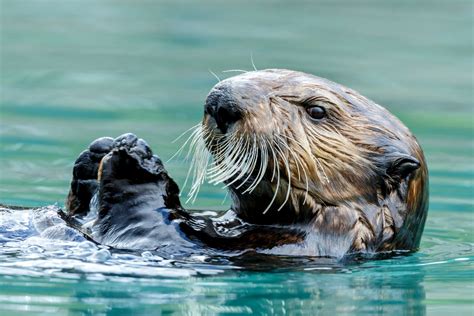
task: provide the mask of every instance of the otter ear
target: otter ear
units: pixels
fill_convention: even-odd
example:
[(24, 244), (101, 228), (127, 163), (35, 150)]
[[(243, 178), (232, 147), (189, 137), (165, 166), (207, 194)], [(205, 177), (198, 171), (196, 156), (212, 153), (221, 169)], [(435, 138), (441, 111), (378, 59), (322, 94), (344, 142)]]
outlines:
[(412, 156), (399, 153), (395, 153), (389, 160), (388, 169), (387, 167), (386, 173), (390, 178), (398, 182), (408, 176), (420, 167), (420, 163), (417, 159)]

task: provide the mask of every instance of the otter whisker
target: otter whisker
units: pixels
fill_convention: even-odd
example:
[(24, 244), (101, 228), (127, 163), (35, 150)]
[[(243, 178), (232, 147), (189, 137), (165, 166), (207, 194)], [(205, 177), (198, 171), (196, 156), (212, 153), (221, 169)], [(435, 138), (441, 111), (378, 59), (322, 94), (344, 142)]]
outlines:
[(188, 198), (186, 202), (188, 202), (192, 199), (193, 203), (199, 191), (200, 186), (204, 181), (205, 175), (202, 171), (204, 167), (204, 171), (205, 170), (210, 159), (210, 154), (207, 150), (205, 146), (205, 142), (209, 140), (210, 137), (215, 138), (206, 128), (201, 128), (200, 133), (196, 133), (190, 145), (188, 155), (186, 158), (187, 159), (190, 153), (194, 150), (195, 154), (192, 159), (190, 168), (189, 168), (183, 188), (186, 187), (188, 181), (192, 170), (193, 183), (190, 190), (188, 194)]
[(289, 164), (288, 157), (285, 156), (283, 152), (278, 143), (279, 142), (274, 142), (274, 143), (276, 147), (276, 152), (277, 152), (284, 163), (285, 168), (286, 167), (288, 182), (288, 187), (285, 199), (284, 201), (277, 210), (278, 213), (283, 207), (284, 207), (288, 200), (290, 196), (291, 192), (291, 181), (292, 175), (291, 170)]
[[(301, 180), (301, 174), (298, 162), (298, 158), (291, 149), (287, 143), (281, 136), (277, 135), (276, 134), (276, 138), (280, 141), (280, 145), (285, 149), (287, 153), (291, 155), (294, 159), (295, 167), (296, 165), (296, 170), (298, 177), (298, 178), (296, 179)], [(288, 161), (290, 161), (290, 160), (288, 157)], [(289, 136), (288, 138), (290, 139)]]
[[(209, 183), (217, 185), (215, 184), (223, 183), (237, 174), (240, 170), (240, 165), (242, 162), (242, 158), (240, 158), (240, 159), (236, 161), (232, 160), (227, 163), (226, 164), (225, 168), (225, 172), (221, 173), (217, 175), (212, 175), (212, 178), (210, 178)], [(243, 147), (240, 147), (236, 152), (235, 157), (241, 157), (246, 153), (242, 152), (244, 151)]]
[[(202, 134), (203, 132), (202, 128), (198, 128), (190, 137), (190, 139), (192, 138), (191, 144), (190, 144), (188, 149), (188, 153), (185, 159), (186, 160), (187, 160), (191, 151), (196, 151), (194, 145), (198, 142), (198, 138), (202, 138)], [(197, 155), (194, 155), (187, 173), (185, 181), (183, 186), (183, 190), (186, 187), (188, 180), (195, 163), (195, 159), (198, 159), (198, 153), (195, 154)], [(188, 140), (185, 144), (190, 140), (188, 138)]]
[[(226, 185), (229, 186), (239, 180), (246, 175), (247, 171), (249, 170), (253, 170), (255, 165), (255, 162), (257, 158), (257, 153), (255, 149), (255, 145), (253, 141), (252, 144), (247, 138), (246, 140), (247, 144), (244, 155), (245, 159), (241, 161), (244, 163), (236, 165), (237, 168), (233, 174), (229, 178), (229, 179), (233, 177), (237, 172), (241, 173), (230, 183)], [(241, 183), (242, 186), (243, 182), (244, 184), (246, 180)]]
[[(247, 164), (246, 168), (242, 172), (239, 178), (242, 178), (247, 173), (248, 173), (246, 178), (236, 187), (238, 189), (242, 187), (248, 180), (252, 175), (252, 173), (255, 169), (256, 163), (258, 159), (258, 148), (256, 142), (256, 137), (254, 133), (253, 138), (252, 147), (251, 151), (249, 155), (249, 159), (247, 160)], [(252, 192), (247, 190), (243, 191), (244, 195), (247, 192)]]
[(233, 134), (227, 137), (219, 135), (216, 139), (216, 144), (209, 144), (213, 147), (209, 149), (214, 153), (215, 157), (220, 159), (225, 153), (228, 150), (229, 146), (233, 145), (235, 141), (234, 136)]
[(221, 80), (212, 70), (208, 69), (208, 71), (219, 81), (217, 82), (221, 82)]
[(229, 193), (229, 191), (226, 191), (226, 193), (221, 203), (222, 206), (226, 201)]
[(252, 192), (261, 181), (263, 179), (268, 163), (268, 153), (265, 147), (263, 149), (264, 143), (261, 136), (260, 135), (259, 140), (257, 143), (259, 152), (260, 152), (260, 163), (259, 170), (253, 182), (248, 188), (247, 191)]
[[(189, 193), (187, 202), (191, 201), (193, 204), (199, 192), (201, 185), (204, 183), (205, 175), (206, 174), (201, 171), (196, 171), (193, 177), (195, 179), (192, 187)], [(200, 162), (195, 169), (196, 170), (200, 170), (205, 169), (207, 162), (205, 158), (202, 158)]]
[(227, 149), (229, 144), (231, 144), (235, 143), (235, 139), (236, 137), (235, 133), (233, 133), (229, 135), (219, 135), (219, 141), (221, 141), (219, 154), (223, 154)]
[[(286, 147), (287, 151), (292, 155), (295, 161), (295, 164), (297, 168), (298, 175), (298, 179), (301, 180), (300, 173), (300, 166), (305, 178), (305, 194), (303, 202), (304, 205), (306, 202), (309, 190), (309, 179), (306, 170), (306, 168), (304, 168), (303, 162), (299, 156), (294, 153), (294, 152), (287, 143), (288, 142), (283, 142), (283, 143)], [(294, 138), (287, 135), (283, 134), (287, 139), (293, 142), (298, 143)]]
[(222, 71), (222, 73), (235, 72), (247, 73), (250, 71), (239, 69), (228, 69), (230, 70), (226, 70)]
[(295, 159), (297, 168), (299, 173), (299, 168), (298, 166), (300, 165), (305, 177), (305, 192), (303, 202), (303, 204), (306, 204), (307, 199), (309, 191), (309, 182), (308, 178), (307, 173), (299, 157), (292, 152), (291, 153)]
[(226, 180), (233, 179), (231, 178), (235, 177), (234, 180), (230, 183), (226, 184), (226, 186), (229, 186), (236, 181), (243, 177), (247, 169), (250, 168), (253, 153), (251, 149), (250, 143), (246, 137), (245, 142), (245, 147), (242, 147), (241, 153), (238, 154), (241, 155), (241, 159), (235, 162), (233, 167), (233, 172), (229, 174), (229, 175)]
[[(237, 186), (237, 189), (243, 186), (248, 180), (252, 174), (253, 170), (254, 170), (256, 161), (258, 158), (258, 152), (255, 141), (255, 135), (253, 135), (253, 139), (252, 140), (248, 139), (249, 144), (247, 156), (248, 157), (245, 161), (246, 163), (241, 170), (242, 170), (237, 180), (241, 180), (242, 182)], [(245, 176), (247, 176), (242, 181), (241, 179)]]
[[(280, 142), (280, 144), (283, 148), (284, 149), (295, 158), (297, 157), (290, 148), (287, 143), (281, 136), (277, 135), (275, 135), (276, 137)], [(301, 175), (298, 164), (297, 164), (295, 160), (296, 169), (297, 167), (298, 180), (301, 180)], [(288, 137), (287, 137), (287, 138), (291, 139)]]
[[(233, 160), (235, 159), (226, 159), (226, 161), (222, 162), (220, 165), (222, 169), (222, 171), (215, 172), (214, 174), (209, 174), (209, 183), (216, 185), (217, 184), (224, 182), (228, 179), (232, 177), (237, 171), (238, 173), (238, 167), (237, 167), (240, 162), (239, 160), (235, 161)], [(243, 151), (242, 147), (238, 146), (240, 147), (231, 154), (234, 156), (233, 158), (241, 156), (241, 154)]]
[(201, 123), (198, 123), (198, 124), (192, 127), (184, 132), (174, 140), (171, 142), (173, 143), (180, 139), (182, 137), (186, 134), (194, 129), (194, 130), (184, 143), (180, 147), (166, 162), (168, 162), (175, 158), (176, 156), (180, 155), (183, 150), (195, 133), (198, 133), (201, 125)]
[[(246, 136), (246, 143), (245, 152), (244, 150), (243, 156), (245, 156), (244, 164), (239, 168), (240, 170), (240, 174), (229, 183), (228, 182), (227, 186), (230, 186), (245, 176), (245, 175), (251, 167), (251, 163), (253, 159), (254, 152), (253, 148), (256, 144), (252, 143), (252, 149), (250, 149), (250, 141), (248, 140), (248, 136)], [(240, 186), (244, 184), (248, 178), (248, 176), (238, 187), (237, 185), (237, 189), (241, 187)]]
[(257, 67), (255, 65), (253, 57), (253, 55), (251, 52), (250, 56), (251, 62), (252, 68), (253, 66), (254, 71), (258, 71)]
[(330, 183), (330, 181), (321, 163), (319, 158), (317, 157), (312, 158), (314, 159), (319, 166), (319, 168), (323, 174), (324, 180), (325, 178), (326, 183)]
[[(279, 190), (280, 182), (280, 173), (279, 166), (277, 162), (277, 158), (275, 152), (271, 143), (268, 143), (268, 148), (270, 148), (272, 155), (274, 167), (275, 170), (276, 168), (277, 178), (277, 183), (276, 187), (275, 192), (269, 204), (262, 214), (266, 214), (272, 205), (276, 198)], [(273, 182), (273, 178), (272, 176), (272, 180)]]
[(218, 170), (221, 168), (220, 164), (221, 164), (225, 157), (229, 155), (229, 148), (232, 150), (233, 147), (235, 147), (235, 140), (233, 135), (230, 137), (221, 137), (217, 140), (219, 145), (215, 144), (212, 149), (214, 157), (209, 172), (214, 172), (214, 169)]
[(255, 182), (255, 186), (260, 182), (264, 175), (267, 167), (268, 161), (268, 153), (266, 149), (263, 145), (262, 136), (260, 136), (259, 139), (258, 143), (258, 147), (260, 154), (260, 165), (259, 170), (257, 174)]
[(276, 175), (276, 158), (270, 143), (267, 140), (266, 143), (271, 150), (272, 154), (273, 167), (272, 174), (271, 179), (270, 177), (270, 182), (272, 182)]
[(301, 171), (302, 169), (305, 179), (305, 193), (303, 203), (304, 204), (306, 203), (309, 190), (309, 181), (307, 173), (304, 167), (300, 157), (299, 157), (294, 153), (291, 150), (290, 152), (293, 157), (294, 157), (296, 166), (299, 174), (300, 170), (299, 166), (301, 166)]
[(189, 158), (193, 152), (194, 149), (196, 145), (202, 141), (203, 141), (203, 135), (207, 134), (206, 133), (206, 132), (203, 128), (199, 128), (196, 132), (197, 133), (193, 133), (191, 139), (192, 137), (191, 142), (189, 146), (188, 152), (185, 158), (185, 160), (189, 159)]
[[(210, 154), (206, 148), (205, 143), (209, 138), (212, 135), (205, 130), (204, 133), (204, 137), (200, 137), (195, 143), (195, 150), (196, 154), (193, 158), (190, 170), (193, 169), (193, 184), (188, 194), (188, 198), (186, 202), (187, 204), (191, 199), (193, 204), (194, 203), (201, 186), (205, 179), (206, 171), (210, 158)], [(189, 176), (189, 171), (185, 183), (184, 187), (187, 183)]]
[(184, 136), (186, 134), (194, 129), (194, 130), (196, 129), (200, 129), (198, 128), (202, 127), (202, 123), (200, 122), (198, 123), (185, 131), (178, 136), (178, 137), (174, 139), (171, 143), (174, 143)]
[[(253, 138), (253, 145), (251, 159), (251, 170), (254, 171), (256, 166), (256, 163), (258, 159), (258, 155), (259, 151), (258, 149), (256, 136), (254, 133)], [(257, 183), (257, 178), (255, 178), (252, 182), (243, 193), (243, 194), (252, 192)], [(237, 189), (241, 188), (250, 178), (252, 176), (252, 172), (249, 172), (249, 173), (245, 179), (238, 187), (237, 185)]]
[(216, 173), (222, 170), (223, 167), (222, 164), (226, 156), (229, 156), (228, 151), (230, 147), (231, 152), (232, 154), (232, 151), (236, 146), (234, 137), (228, 137), (230, 138), (226, 138), (221, 146), (220, 151), (218, 147), (218, 151), (214, 154), (214, 158), (212, 163), (209, 169), (208, 170), (208, 175), (211, 175)]
[(300, 171), (299, 165), (301, 168), (301, 169), (303, 172), (305, 180), (305, 193), (303, 201), (303, 205), (304, 204), (306, 203), (309, 191), (309, 180), (308, 175), (306, 171), (306, 169), (303, 164), (303, 162), (300, 157), (291, 151), (290, 152), (295, 160), (298, 171), (299, 173)]
[(208, 173), (210, 180), (209, 182), (215, 184), (221, 183), (233, 175), (234, 172), (238, 171), (238, 166), (241, 160), (246, 158), (242, 153), (243, 148), (242, 144), (244, 139), (240, 136), (238, 141), (235, 145), (230, 147), (230, 152), (228, 155), (224, 155), (222, 161), (217, 161), (217, 163), (221, 169), (215, 169), (218, 170), (209, 174), (209, 171)]
[(257, 183), (261, 181), (265, 175), (268, 166), (269, 160), (269, 153), (266, 146), (266, 141), (265, 143), (263, 137), (261, 137), (260, 140), (259, 145), (261, 149), (262, 157), (261, 156), (262, 161), (261, 168), (261, 172), (259, 177)]
[(232, 160), (237, 153), (240, 148), (242, 141), (241, 137), (237, 140), (233, 134), (232, 136), (227, 138), (221, 146), (221, 150), (215, 153), (214, 160), (212, 166), (208, 171), (209, 174), (214, 174), (220, 171), (223, 167), (227, 167), (226, 161)]
[[(324, 179), (327, 183), (330, 183), (329, 178), (328, 178), (318, 157), (316, 157), (299, 141), (293, 138), (290, 139), (308, 154), (306, 155), (310, 157), (314, 164), (316, 172), (317, 172), (318, 179), (320, 180)], [(322, 172), (324, 176), (321, 176), (320, 172)], [(283, 134), (285, 137), (289, 138), (288, 136)]]

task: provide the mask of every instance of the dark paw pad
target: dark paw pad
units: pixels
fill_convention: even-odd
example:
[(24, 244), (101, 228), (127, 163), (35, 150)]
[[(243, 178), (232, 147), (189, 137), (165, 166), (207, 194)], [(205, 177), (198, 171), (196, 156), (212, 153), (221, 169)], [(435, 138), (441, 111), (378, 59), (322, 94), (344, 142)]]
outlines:
[(93, 141), (89, 146), (89, 151), (99, 154), (105, 154), (112, 150), (114, 143), (114, 139), (110, 137), (102, 137)]
[(83, 151), (76, 160), (73, 169), (73, 177), (70, 189), (66, 203), (66, 207), (71, 215), (85, 215), (89, 210), (89, 204), (92, 197), (98, 189), (98, 181), (97, 179), (99, 166), (102, 159), (112, 148), (114, 140), (110, 137), (102, 137), (92, 142), (87, 150)]
[(159, 176), (164, 170), (162, 162), (160, 158), (152, 153), (151, 149), (145, 141), (130, 133), (127, 133), (116, 138), (113, 142), (113, 148), (109, 154), (103, 159), (101, 179), (127, 179), (139, 182), (144, 181), (149, 181), (153, 178)]
[(113, 142), (113, 147), (116, 148), (130, 148), (134, 146), (138, 140), (138, 138), (135, 134), (131, 133), (127, 133), (115, 138), (115, 140)]
[(142, 159), (148, 159), (152, 157), (152, 151), (146, 141), (142, 139), (131, 133), (127, 133), (120, 136), (116, 138), (113, 142), (113, 149), (119, 149), (126, 150), (127, 152), (135, 154)]
[(102, 160), (101, 167), (99, 195), (100, 204), (99, 211), (99, 216), (105, 216), (112, 209), (134, 208), (138, 205), (153, 205), (153, 208), (167, 207), (174, 208), (180, 208), (179, 196), (179, 189), (175, 182), (169, 177), (160, 158), (152, 153), (152, 151), (146, 142), (132, 134), (125, 134), (113, 140), (113, 148)]
[(70, 215), (84, 215), (88, 213), (90, 202), (95, 193), (99, 191), (99, 198), (102, 204), (112, 205), (116, 203), (123, 203), (137, 195), (146, 195), (145, 191), (152, 191), (161, 192), (163, 186), (167, 189), (158, 195), (165, 200), (167, 206), (180, 207), (178, 196), (179, 190), (173, 180), (169, 178), (160, 158), (154, 154), (146, 142), (130, 132), (113, 139), (109, 137), (100, 138), (91, 143), (88, 149), (79, 156), (74, 166), (71, 187), (66, 205)]

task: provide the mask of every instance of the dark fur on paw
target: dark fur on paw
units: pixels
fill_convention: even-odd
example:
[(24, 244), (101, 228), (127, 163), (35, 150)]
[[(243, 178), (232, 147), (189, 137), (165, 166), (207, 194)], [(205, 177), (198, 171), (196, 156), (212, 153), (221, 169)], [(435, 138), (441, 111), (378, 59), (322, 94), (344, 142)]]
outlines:
[(131, 181), (142, 182), (147, 182), (152, 181), (157, 178), (161, 179), (162, 174), (166, 172), (160, 158), (152, 153), (152, 151), (146, 142), (133, 134), (127, 133), (116, 138), (113, 143), (112, 149), (104, 159), (100, 171), (99, 179), (103, 180), (128, 179)]
[(112, 150), (103, 158), (100, 169), (100, 187), (99, 191), (100, 203), (100, 209), (103, 213), (115, 206), (122, 205), (126, 205), (130, 203), (149, 203), (157, 207), (164, 207), (176, 209), (181, 207), (178, 196), (179, 189), (175, 182), (169, 177), (160, 158), (154, 154), (146, 142), (132, 134), (125, 134), (115, 139)]
[(89, 204), (92, 197), (97, 190), (98, 186), (97, 176), (100, 163), (102, 159), (112, 148), (114, 139), (110, 137), (104, 137), (97, 139), (90, 144), (89, 148), (82, 152), (76, 160), (73, 169), (73, 176), (69, 193), (66, 202), (66, 208), (70, 215), (85, 215), (89, 210)]
[(109, 137), (100, 138), (91, 143), (88, 149), (81, 153), (75, 163), (73, 170), (73, 179), (71, 183), (71, 187), (66, 204), (69, 214), (82, 216), (88, 214), (90, 201), (95, 193), (99, 192), (100, 202), (102, 208), (106, 209), (115, 204), (127, 203), (151, 188), (160, 188), (156, 191), (161, 193), (154, 198), (158, 201), (162, 200), (165, 207), (176, 208), (182, 208), (178, 197), (179, 189), (175, 182), (169, 177), (160, 158), (154, 154), (146, 142), (130, 132), (113, 139)]

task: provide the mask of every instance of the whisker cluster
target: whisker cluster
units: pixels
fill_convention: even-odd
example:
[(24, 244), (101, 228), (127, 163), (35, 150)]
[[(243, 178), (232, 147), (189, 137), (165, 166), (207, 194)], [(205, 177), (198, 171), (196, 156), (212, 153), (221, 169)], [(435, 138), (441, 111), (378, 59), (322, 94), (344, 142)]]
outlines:
[(217, 134), (212, 132), (204, 125), (199, 123), (183, 134), (191, 133), (187, 139), (174, 156), (181, 154), (184, 148), (188, 145), (188, 152), (185, 159), (191, 159), (190, 167), (187, 174), (183, 189), (191, 182), (186, 202), (194, 203), (202, 184), (206, 181), (214, 185), (224, 184), (224, 187), (232, 187), (243, 194), (249, 194), (255, 190), (264, 178), (269, 182), (272, 189), (273, 195), (267, 207), (263, 210), (263, 214), (269, 211), (281, 194), (280, 203), (276, 211), (282, 210), (291, 197), (293, 189), (292, 181), (304, 183), (305, 189), (304, 204), (306, 201), (309, 189), (309, 180), (303, 160), (290, 149), (289, 141), (295, 144), (299, 143), (293, 137), (275, 134), (270, 136), (259, 135), (255, 133), (251, 134), (243, 134), (235, 131), (225, 134)]

